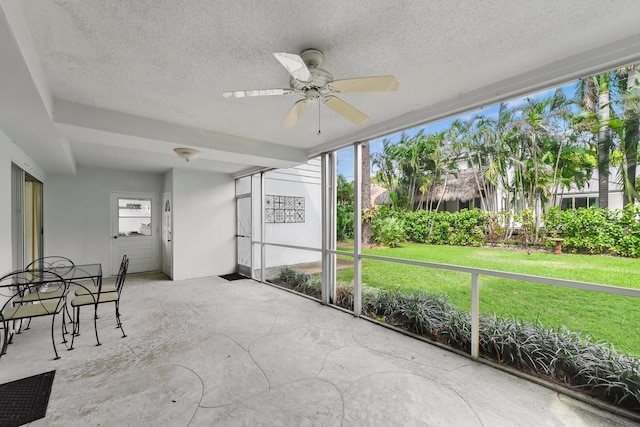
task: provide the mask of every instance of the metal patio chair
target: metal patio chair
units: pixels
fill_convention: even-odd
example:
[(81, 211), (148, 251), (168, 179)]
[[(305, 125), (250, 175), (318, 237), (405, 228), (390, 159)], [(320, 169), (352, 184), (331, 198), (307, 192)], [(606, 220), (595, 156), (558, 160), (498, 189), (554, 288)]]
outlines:
[[(95, 284), (92, 286), (84, 286), (76, 289), (75, 294), (77, 296), (86, 295), (89, 293), (97, 294), (99, 290), (103, 293), (113, 292), (117, 292), (118, 279), (114, 284), (104, 285)], [(125, 254), (122, 259), (120, 264), (118, 277), (120, 276), (120, 272), (125, 268), (128, 268), (128, 258)]]
[[(73, 261), (66, 257), (58, 256), (46, 256), (33, 261), (25, 267), (24, 271), (38, 272), (42, 271), (47, 272), (52, 272), (60, 276), (64, 276), (72, 270), (75, 265)], [(43, 284), (37, 288), (38, 292), (27, 292), (23, 295), (14, 299), (13, 305), (23, 304), (27, 304), (47, 299), (56, 299), (67, 296), (68, 288), (62, 289), (56, 286), (52, 287), (47, 284)], [(65, 305), (65, 312), (70, 322), (72, 318)], [(29, 320), (24, 330), (29, 329), (32, 320)], [(31, 288), (33, 291), (35, 288)]]
[(87, 306), (93, 305), (95, 307), (94, 318), (94, 325), (96, 336), (97, 346), (101, 345), (98, 334), (97, 327), (97, 309), (100, 304), (111, 303), (115, 303), (116, 328), (120, 328), (122, 332), (122, 338), (126, 337), (120, 317), (120, 299), (128, 268), (129, 260), (125, 254), (122, 260), (116, 281), (112, 288), (106, 285), (104, 291), (101, 285), (94, 287), (82, 287), (76, 291), (76, 295), (70, 302), (73, 312), (73, 330), (70, 350), (73, 349), (74, 341), (75, 337), (80, 334), (80, 307)]
[[(55, 318), (65, 307), (69, 283), (53, 272), (43, 272), (37, 276), (33, 275), (26, 271), (15, 271), (0, 278), (0, 296), (5, 301), (0, 312), (0, 321), (2, 325), (2, 344), (0, 348), (0, 356), (6, 353), (8, 344), (10, 344), (15, 334), (19, 333), (22, 322), (33, 318), (51, 316), (51, 335), (55, 356), (55, 360), (59, 359), (55, 341)], [(38, 298), (42, 294), (40, 290), (44, 281), (48, 284), (47, 289), (60, 296), (53, 298), (49, 295)], [(63, 314), (62, 329), (63, 344), (67, 342), (65, 336), (66, 325)], [(26, 295), (33, 295), (33, 300), (28, 303), (18, 302)]]

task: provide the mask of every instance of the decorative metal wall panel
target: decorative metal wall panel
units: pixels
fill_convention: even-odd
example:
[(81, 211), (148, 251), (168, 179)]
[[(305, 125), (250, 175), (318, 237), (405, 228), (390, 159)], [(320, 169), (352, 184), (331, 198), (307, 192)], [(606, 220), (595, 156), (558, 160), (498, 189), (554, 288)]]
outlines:
[(305, 223), (305, 197), (273, 195), (266, 195), (265, 216), (265, 223)]

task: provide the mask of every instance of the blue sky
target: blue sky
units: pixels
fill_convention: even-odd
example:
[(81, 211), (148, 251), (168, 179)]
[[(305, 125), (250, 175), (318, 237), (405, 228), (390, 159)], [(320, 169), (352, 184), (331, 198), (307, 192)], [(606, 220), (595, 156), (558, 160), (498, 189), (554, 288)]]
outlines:
[[(467, 120), (477, 115), (481, 114), (487, 117), (497, 117), (499, 104), (494, 105), (452, 117), (428, 124), (405, 130), (404, 132), (410, 135), (416, 134), (421, 129), (425, 129), (425, 133), (435, 133), (449, 128), (454, 121), (460, 119)], [(348, 181), (353, 181), (353, 147), (348, 147), (338, 151), (338, 164), (337, 166), (338, 174), (342, 174)], [(557, 88), (552, 88), (546, 90), (512, 100), (506, 103), (511, 107), (516, 107), (525, 104), (528, 97), (535, 100), (549, 97), (553, 95)], [(377, 139), (371, 140), (370, 145), (371, 153), (379, 152), (382, 147), (382, 140), (387, 139), (394, 141), (399, 141), (402, 132), (398, 132)], [(572, 98), (574, 95), (576, 82), (572, 82), (561, 87), (567, 98)]]

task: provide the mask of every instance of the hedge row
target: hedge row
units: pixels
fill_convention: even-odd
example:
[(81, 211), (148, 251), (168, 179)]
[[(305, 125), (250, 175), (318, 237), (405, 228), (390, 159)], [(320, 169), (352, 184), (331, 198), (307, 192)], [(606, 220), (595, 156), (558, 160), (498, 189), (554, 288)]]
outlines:
[[(567, 252), (595, 254), (609, 254), (630, 257), (640, 257), (640, 206), (630, 204), (623, 209), (578, 208), (561, 211), (559, 208), (551, 208), (543, 217), (542, 222), (545, 226), (535, 234), (533, 217), (529, 210), (515, 217), (503, 212), (499, 213), (491, 213), (475, 209), (456, 212), (409, 211), (395, 210), (385, 207), (379, 207), (372, 221), (372, 237), (375, 243), (393, 247), (405, 240), (436, 245), (481, 246), (489, 242), (496, 243), (521, 243), (553, 246), (546, 238), (547, 234), (564, 238), (563, 249)], [(341, 205), (338, 211), (338, 240), (353, 238), (353, 213), (351, 205)], [(517, 222), (518, 227), (512, 227)]]
[(551, 209), (545, 216), (545, 227), (549, 230), (553, 229), (559, 231), (560, 236), (564, 238), (563, 247), (570, 251), (591, 254), (613, 254), (628, 257), (640, 257), (640, 206), (631, 204), (622, 209), (615, 210), (592, 208), (585, 208), (561, 211), (557, 208)]

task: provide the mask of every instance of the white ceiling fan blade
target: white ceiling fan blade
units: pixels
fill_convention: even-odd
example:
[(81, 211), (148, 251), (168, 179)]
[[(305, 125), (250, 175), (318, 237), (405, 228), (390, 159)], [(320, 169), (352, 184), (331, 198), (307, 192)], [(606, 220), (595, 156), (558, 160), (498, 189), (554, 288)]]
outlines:
[(307, 108), (308, 104), (306, 100), (303, 99), (296, 102), (291, 109), (283, 121), (281, 125), (283, 127), (292, 127), (296, 125), (302, 115)]
[(281, 95), (285, 95), (295, 93), (294, 89), (263, 89), (261, 90), (247, 90), (231, 91), (223, 93), (223, 96), (227, 98), (238, 98), (249, 97), (264, 96)]
[(339, 98), (333, 96), (329, 96), (324, 99), (324, 103), (331, 109), (344, 117), (356, 125), (360, 124), (368, 119), (368, 116), (363, 113), (351, 105)]
[(300, 81), (306, 82), (310, 82), (312, 79), (311, 73), (302, 59), (299, 55), (287, 53), (273, 53), (274, 57), (281, 63), (294, 78)]
[(395, 91), (399, 88), (399, 83), (394, 76), (389, 75), (385, 76), (368, 77), (338, 80), (331, 82), (328, 86), (334, 91), (339, 93), (344, 92), (358, 92), (381, 91)]

